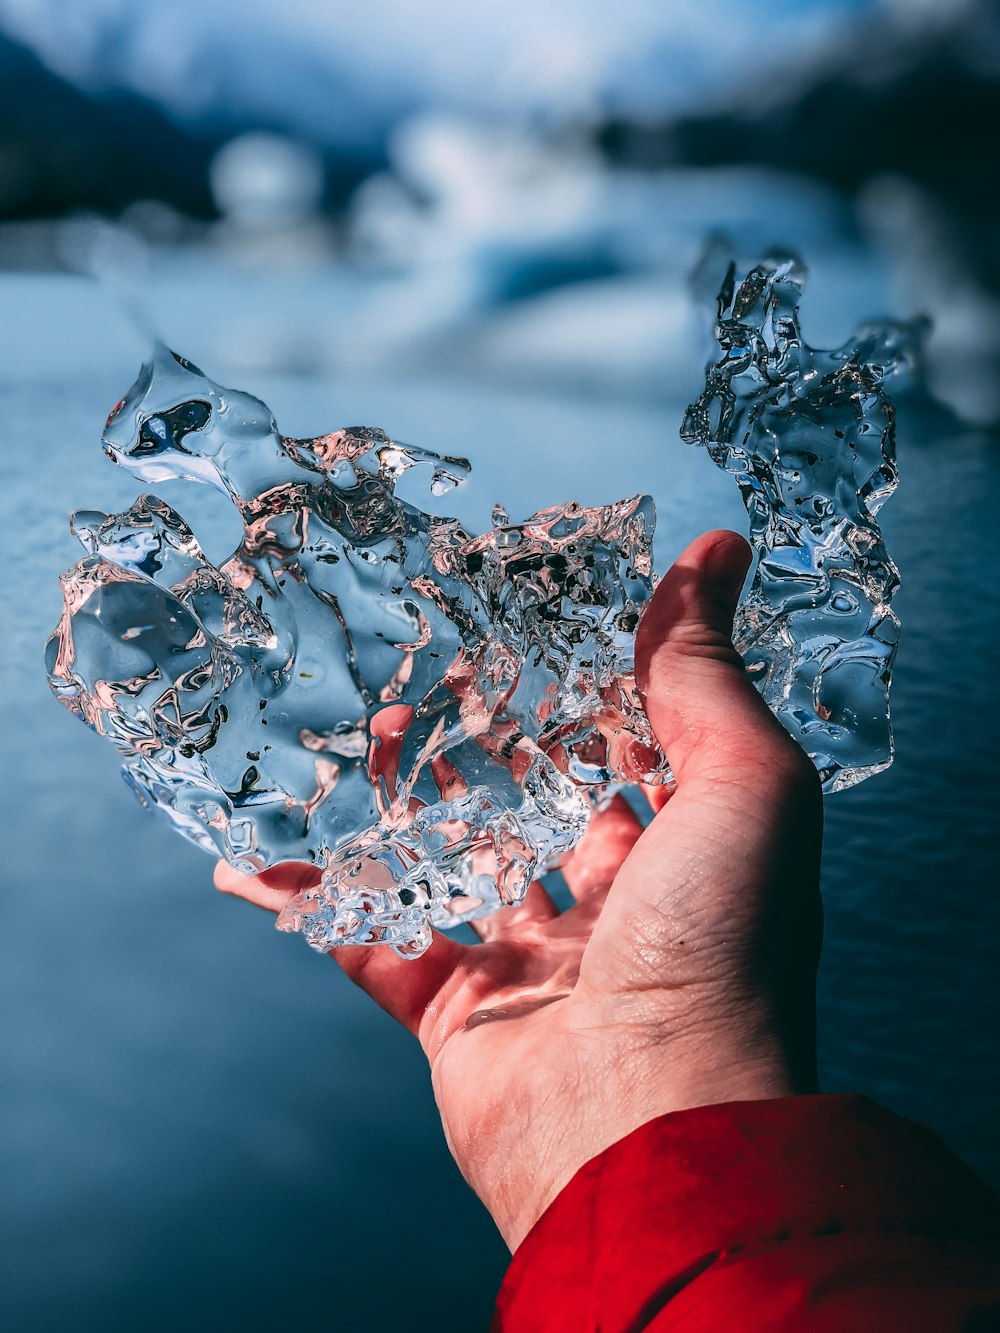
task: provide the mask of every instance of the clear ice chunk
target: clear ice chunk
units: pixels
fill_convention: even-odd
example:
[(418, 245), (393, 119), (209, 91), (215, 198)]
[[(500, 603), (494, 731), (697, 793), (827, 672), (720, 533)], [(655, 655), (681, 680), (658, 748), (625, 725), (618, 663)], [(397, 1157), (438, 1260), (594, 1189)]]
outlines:
[(70, 523), (88, 556), (62, 578), (65, 614), (48, 647), (48, 669), (55, 696), (123, 753), (125, 779), (142, 802), (163, 812), (186, 837), (251, 873), (285, 861), (312, 862), (323, 880), (291, 904), (278, 922), (324, 950), (341, 943), (386, 942), (405, 955), (426, 948), (431, 926), (449, 926), (521, 900), (531, 879), (557, 861), (582, 835), (592, 804), (611, 783), (667, 780), (665, 764), (636, 698), (632, 658), (635, 624), (652, 588), (653, 501), (642, 495), (592, 510), (566, 503), (514, 524), (498, 507), (491, 531), (473, 536), (456, 520), (421, 511), (396, 495), (396, 480), (412, 466), (427, 466), (431, 494), (441, 495), (460, 481), (469, 464), (399, 444), (377, 429), (351, 427), (309, 441), (283, 437), (265, 405), (247, 394), (221, 389), (188, 362), (161, 348), (108, 420), (103, 439), (107, 454), (146, 482), (186, 477), (216, 486), (230, 496), (243, 521), (243, 540), (231, 559), (215, 569), (181, 516), (155, 496), (142, 495), (125, 514), (77, 513)]
[(887, 693), (900, 624), (889, 606), (900, 579), (883, 541), (876, 514), (897, 485), (894, 406), (884, 386), (891, 376), (911, 371), (925, 322), (864, 324), (842, 347), (828, 351), (811, 348), (801, 337), (798, 308), (807, 273), (799, 259), (782, 254), (762, 261), (738, 282), (736, 263), (730, 263), (719, 293), (715, 333), (722, 356), (707, 368), (705, 390), (684, 416), (682, 438), (705, 446), (716, 464), (734, 476), (749, 514), (751, 540), (759, 558), (753, 582), (737, 613), (733, 639), (760, 691), (784, 726), (813, 759), (827, 792), (846, 788), (889, 766), (893, 752)]
[[(351, 426), (311, 440), (284, 437), (262, 401), (216, 385), (192, 364), (161, 347), (107, 421), (105, 452), (146, 483), (190, 478), (229, 495), (244, 525), (237, 552), (216, 569), (180, 515), (156, 496), (143, 495), (124, 513), (77, 512), (70, 523), (88, 555), (62, 577), (64, 612), (46, 652), (50, 683), (57, 699), (120, 749), (125, 780), (142, 803), (163, 813), (184, 836), (248, 873), (289, 861), (313, 863), (318, 882), (291, 901), (277, 921), (323, 951), (342, 944), (386, 943), (405, 957), (424, 951), (432, 932), (520, 902), (529, 884), (577, 843), (595, 806), (614, 785), (672, 781), (635, 694), (634, 629), (652, 590), (653, 503), (645, 495), (590, 509), (568, 502), (514, 524), (499, 505), (484, 535), (402, 500), (395, 485), (406, 470), (424, 466), (435, 498), (460, 482), (469, 463), (399, 444), (377, 429)], [(891, 762), (886, 693), (897, 624), (887, 604), (898, 581), (873, 516), (893, 487), (892, 411), (882, 385), (906, 344), (898, 328), (873, 328), (838, 352), (815, 352), (800, 341), (795, 313), (803, 274), (791, 260), (755, 267), (740, 285), (731, 269), (719, 301), (720, 360), (709, 368), (705, 393), (687, 412), (683, 432), (735, 476), (748, 506), (760, 566), (738, 620), (739, 647), (771, 707), (813, 757), (829, 790), (851, 784)]]

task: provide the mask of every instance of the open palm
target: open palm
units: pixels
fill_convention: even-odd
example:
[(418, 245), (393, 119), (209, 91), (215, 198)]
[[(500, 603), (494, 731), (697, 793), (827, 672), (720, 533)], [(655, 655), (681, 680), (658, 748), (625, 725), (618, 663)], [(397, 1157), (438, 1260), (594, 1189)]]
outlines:
[[(713, 1102), (783, 1095), (815, 1088), (814, 987), (821, 932), (818, 874), (822, 819), (819, 783), (812, 766), (771, 715), (746, 677), (730, 639), (732, 615), (749, 559), (747, 544), (733, 533), (715, 531), (694, 541), (663, 579), (642, 620), (636, 642), (637, 677), (652, 726), (671, 763), (678, 785), (646, 829), (620, 796), (593, 819), (584, 838), (561, 868), (576, 902), (561, 914), (540, 883), (533, 884), (522, 906), (477, 923), (479, 945), (463, 945), (439, 933), (425, 956), (410, 962), (383, 948), (340, 948), (332, 954), (350, 977), (419, 1038), (430, 1063), (435, 1094), (451, 1151), (513, 1250), (577, 1168), (637, 1127), (664, 1113)], [(219, 888), (276, 911), (316, 876), (313, 867), (284, 865), (259, 877), (245, 877), (221, 862), (215, 875)]]

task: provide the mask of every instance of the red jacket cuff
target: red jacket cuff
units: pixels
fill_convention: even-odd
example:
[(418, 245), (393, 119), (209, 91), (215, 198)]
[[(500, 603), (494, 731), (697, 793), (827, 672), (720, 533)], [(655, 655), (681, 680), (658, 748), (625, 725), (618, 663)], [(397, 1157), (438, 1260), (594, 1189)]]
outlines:
[(1000, 1200), (929, 1131), (859, 1097), (816, 1096), (716, 1105), (674, 1113), (648, 1123), (582, 1167), (545, 1212), (514, 1256), (500, 1293), (492, 1327), (495, 1333), (624, 1333), (713, 1330), (877, 1330), (881, 1333), (994, 1327), (988, 1311), (1000, 1319)]

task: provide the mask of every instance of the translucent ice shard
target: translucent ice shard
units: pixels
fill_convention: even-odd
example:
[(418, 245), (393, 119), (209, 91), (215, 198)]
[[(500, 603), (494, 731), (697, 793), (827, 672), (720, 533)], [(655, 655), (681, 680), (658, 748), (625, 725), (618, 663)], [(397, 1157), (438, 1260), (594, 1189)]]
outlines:
[(184, 835), (249, 872), (291, 860), (315, 863), (323, 881), (290, 905), (279, 922), (324, 949), (340, 943), (388, 942), (404, 955), (426, 947), (431, 925), (448, 926), (520, 900), (530, 881), (579, 840), (594, 797), (611, 782), (664, 779), (664, 763), (635, 697), (632, 658), (634, 624), (651, 591), (652, 502), (645, 495), (593, 510), (567, 503), (514, 524), (498, 509), (492, 530), (474, 537), (456, 521), (419, 510), (395, 494), (402, 472), (426, 464), (433, 495), (452, 488), (469, 465), (404, 446), (375, 429), (350, 427), (309, 441), (283, 437), (261, 401), (217, 386), (192, 365), (162, 348), (109, 420), (103, 437), (107, 454), (145, 481), (185, 478), (208, 482), (230, 495), (243, 521), (243, 542), (221, 569), (211, 566), (184, 520), (161, 500), (145, 494), (123, 514), (78, 513), (71, 524), (89, 555), (63, 577), (65, 614), (47, 649), (50, 680), (58, 699), (120, 748), (127, 782), (144, 803), (163, 811)]
[[(221, 389), (190, 363), (161, 348), (108, 420), (103, 439), (107, 454), (147, 483), (184, 477), (214, 485), (232, 500), (244, 525), (239, 549), (216, 569), (182, 518), (161, 499), (143, 494), (125, 514), (77, 513), (71, 524), (88, 555), (62, 578), (65, 612), (46, 649), (50, 683), (60, 701), (119, 748), (130, 788), (195, 843), (252, 873), (289, 860), (313, 864), (319, 881), (290, 902), (278, 922), (318, 947), (385, 942), (405, 956), (423, 951), (431, 932), (520, 901), (529, 883), (577, 843), (595, 802), (613, 784), (669, 781), (669, 771), (636, 698), (633, 631), (652, 590), (653, 501), (642, 495), (590, 510), (569, 502), (515, 523), (498, 506), (491, 531), (478, 535), (401, 499), (396, 482), (410, 468), (426, 467), (431, 495), (445, 495), (467, 472), (467, 462), (404, 446), (377, 429), (351, 426), (311, 440), (283, 437), (266, 405), (247, 394)], [(735, 476), (748, 507), (759, 570), (737, 620), (737, 643), (767, 701), (816, 762), (828, 791), (848, 786), (891, 762), (886, 692), (898, 625), (888, 605), (898, 580), (874, 517), (895, 484), (892, 411), (883, 383), (910, 352), (906, 329), (874, 325), (837, 352), (817, 352), (801, 341), (796, 312), (803, 276), (794, 260), (758, 264), (739, 284), (731, 268), (719, 300), (720, 360), (709, 367), (705, 392), (686, 414), (683, 432)]]
[(827, 352), (811, 348), (801, 337), (797, 311), (806, 275), (800, 261), (784, 255), (759, 263), (740, 282), (731, 263), (719, 294), (716, 333), (722, 357), (708, 367), (705, 391), (684, 416), (682, 438), (704, 445), (715, 462), (735, 477), (750, 516), (751, 539), (759, 557), (754, 581), (736, 616), (735, 641), (769, 706), (815, 762), (828, 792), (845, 788), (888, 766), (893, 756), (887, 694), (899, 625), (890, 605), (899, 577), (884, 545), (876, 515), (897, 484), (893, 406), (884, 386), (894, 373), (910, 368), (922, 326), (887, 323), (865, 325), (842, 347)]

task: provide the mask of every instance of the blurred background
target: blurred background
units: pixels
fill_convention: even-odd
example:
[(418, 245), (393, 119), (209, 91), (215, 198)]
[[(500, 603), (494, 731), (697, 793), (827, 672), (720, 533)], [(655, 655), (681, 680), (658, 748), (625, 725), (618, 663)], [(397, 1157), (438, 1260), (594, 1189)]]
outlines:
[[(140, 487), (101, 456), (99, 430), (157, 335), (217, 378), (266, 399), (285, 433), (304, 437), (357, 421), (473, 462), (473, 479), (448, 501), (467, 523), (485, 524), (496, 499), (516, 516), (571, 497), (594, 504), (648, 488), (658, 505), (658, 568), (706, 526), (747, 526), (733, 484), (676, 436), (684, 405), (699, 392), (712, 314), (690, 296), (689, 274), (709, 240), (722, 237), (743, 253), (790, 245), (812, 268), (802, 321), (812, 343), (840, 343), (869, 316), (930, 316), (920, 373), (899, 401), (900, 489), (883, 518), (905, 584), (896, 604), (904, 625), (893, 696), (898, 758), (890, 771), (831, 801), (824, 872), (828, 935), (820, 985), (821, 1065), (827, 1090), (860, 1090), (934, 1127), (995, 1184), (998, 1047), (995, 809), (1000, 376), (1000, 233), (996, 163), (1000, 19), (988, 0), (776, 0), (764, 7), (719, 0), (510, 0), (498, 7), (443, 0), (281, 0), (0, 0), (0, 449), (3, 558), (3, 856), (0, 1319), (15, 1333), (199, 1330), (483, 1329), (507, 1259), (501, 1241), (446, 1155), (419, 1049), (298, 938), (276, 935), (263, 914), (212, 893), (210, 861), (132, 803), (112, 753), (49, 699), (40, 654), (61, 607), (56, 575), (79, 556), (65, 521), (74, 507), (125, 508)], [(221, 497), (173, 483), (164, 490), (218, 561), (236, 544), (234, 519)]]

